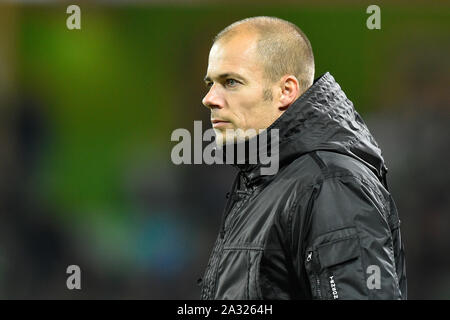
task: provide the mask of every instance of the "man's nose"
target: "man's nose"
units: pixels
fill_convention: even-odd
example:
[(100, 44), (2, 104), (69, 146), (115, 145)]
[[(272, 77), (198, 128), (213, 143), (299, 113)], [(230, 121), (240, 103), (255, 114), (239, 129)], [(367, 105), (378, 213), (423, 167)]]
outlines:
[(221, 99), (219, 96), (215, 87), (215, 85), (213, 85), (203, 99), (202, 102), (205, 107), (212, 109), (216, 108), (220, 108), (224, 107), (222, 105)]

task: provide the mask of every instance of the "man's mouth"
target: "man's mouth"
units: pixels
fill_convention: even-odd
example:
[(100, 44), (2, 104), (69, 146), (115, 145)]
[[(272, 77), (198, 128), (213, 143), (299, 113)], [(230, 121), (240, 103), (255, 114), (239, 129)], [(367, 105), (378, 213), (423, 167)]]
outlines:
[(219, 119), (212, 119), (211, 121), (212, 125), (214, 128), (218, 128), (223, 127), (230, 123), (231, 122)]

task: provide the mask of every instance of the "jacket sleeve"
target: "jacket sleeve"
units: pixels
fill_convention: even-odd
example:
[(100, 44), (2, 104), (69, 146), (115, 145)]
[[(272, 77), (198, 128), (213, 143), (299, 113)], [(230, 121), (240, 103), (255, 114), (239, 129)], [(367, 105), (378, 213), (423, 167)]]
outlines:
[[(304, 280), (299, 282), (309, 286), (308, 290), (312, 299), (406, 299), (406, 292), (402, 294), (397, 271), (405, 268), (398, 263), (400, 251), (393, 247), (398, 245), (403, 249), (400, 239), (395, 239), (399, 235), (397, 211), (393, 213), (388, 201), (380, 190), (354, 177), (328, 178), (310, 188), (301, 198), (291, 220), (290, 236), (293, 244), (293, 265), (298, 277)], [(399, 259), (404, 263), (403, 256)]]

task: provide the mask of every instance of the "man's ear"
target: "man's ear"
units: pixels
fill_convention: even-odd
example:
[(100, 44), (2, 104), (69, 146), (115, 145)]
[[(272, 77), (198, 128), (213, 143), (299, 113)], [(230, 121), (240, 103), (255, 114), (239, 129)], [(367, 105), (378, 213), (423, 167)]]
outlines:
[(280, 88), (281, 94), (279, 100), (279, 107), (278, 107), (280, 111), (284, 111), (288, 109), (291, 104), (300, 96), (300, 84), (297, 78), (293, 75), (285, 75), (280, 81)]

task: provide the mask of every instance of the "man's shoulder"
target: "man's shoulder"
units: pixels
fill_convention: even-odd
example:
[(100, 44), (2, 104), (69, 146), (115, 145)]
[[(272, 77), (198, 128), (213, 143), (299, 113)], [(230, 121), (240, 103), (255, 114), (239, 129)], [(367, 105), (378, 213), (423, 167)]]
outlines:
[(374, 186), (379, 185), (379, 181), (375, 174), (361, 161), (350, 156), (332, 151), (321, 150), (311, 152), (303, 155), (294, 160), (282, 170), (280, 178), (289, 182), (294, 186), (300, 187), (303, 189), (322, 183), (326, 180), (346, 179), (350, 179), (356, 182), (366, 183)]

